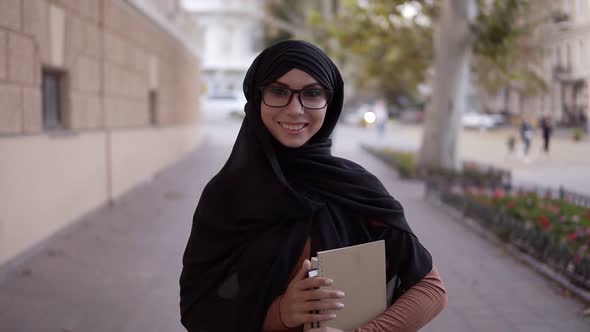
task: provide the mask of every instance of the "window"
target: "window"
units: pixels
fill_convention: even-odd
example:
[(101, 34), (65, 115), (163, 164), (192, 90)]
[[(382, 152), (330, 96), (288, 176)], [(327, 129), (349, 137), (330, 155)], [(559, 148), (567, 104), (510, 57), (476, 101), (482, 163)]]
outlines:
[(64, 129), (64, 114), (63, 107), (64, 103), (63, 98), (63, 73), (57, 71), (47, 70), (43, 70), (42, 75), (42, 101), (43, 123), (43, 128), (47, 130), (58, 129)]
[(150, 89), (148, 99), (149, 97), (149, 120), (151, 125), (156, 125), (157, 123), (157, 93), (155, 90), (151, 90)]

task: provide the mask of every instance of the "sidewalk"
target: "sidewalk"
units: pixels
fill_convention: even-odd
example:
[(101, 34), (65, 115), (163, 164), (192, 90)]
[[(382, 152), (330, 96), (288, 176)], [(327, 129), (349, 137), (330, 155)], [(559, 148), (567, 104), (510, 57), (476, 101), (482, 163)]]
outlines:
[[(477, 130), (463, 130), (460, 139), (459, 152), (462, 159), (471, 160), (512, 170), (514, 180), (518, 183), (556, 188), (562, 185), (571, 190), (590, 195), (590, 140), (575, 142), (567, 136), (561, 135), (552, 139), (550, 147), (550, 155), (541, 152), (542, 142), (539, 132), (534, 133), (529, 158), (522, 157), (522, 147), (518, 139), (518, 131), (514, 128), (500, 128), (481, 132)], [(387, 136), (381, 141), (395, 148), (418, 150), (422, 139), (422, 126), (394, 123), (389, 126)], [(506, 141), (511, 134), (517, 137), (516, 154), (508, 155)], [(370, 138), (375, 141), (374, 130), (370, 130)], [(352, 128), (348, 130), (359, 131)]]
[[(46, 248), (0, 282), (0, 332), (56, 331), (61, 332), (169, 332), (184, 331), (179, 323), (178, 304), (178, 279), (181, 267), (181, 256), (189, 233), (192, 215), (201, 190), (208, 180), (226, 161), (238, 126), (221, 126), (209, 129), (205, 144), (189, 156), (164, 171), (151, 182), (137, 188), (126, 195), (114, 206), (97, 211), (48, 244)], [(561, 296), (555, 287), (497, 247), (482, 239), (452, 219), (440, 209), (422, 200), (423, 186), (418, 182), (401, 182), (392, 170), (353, 145), (339, 145), (334, 154), (352, 159), (376, 174), (395, 197), (403, 203), (411, 226), (431, 253), (448, 291), (449, 305), (424, 331), (477, 332), (501, 331), (590, 331), (590, 319), (582, 319), (576, 314), (583, 308), (577, 301)]]

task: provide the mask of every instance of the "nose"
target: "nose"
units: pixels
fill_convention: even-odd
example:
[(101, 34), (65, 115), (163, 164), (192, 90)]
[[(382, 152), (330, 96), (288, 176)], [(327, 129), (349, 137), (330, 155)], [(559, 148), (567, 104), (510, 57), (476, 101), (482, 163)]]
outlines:
[(304, 113), (304, 108), (300, 101), (299, 94), (298, 92), (292, 95), (290, 103), (286, 106), (286, 108), (289, 114), (291, 114), (296, 115)]

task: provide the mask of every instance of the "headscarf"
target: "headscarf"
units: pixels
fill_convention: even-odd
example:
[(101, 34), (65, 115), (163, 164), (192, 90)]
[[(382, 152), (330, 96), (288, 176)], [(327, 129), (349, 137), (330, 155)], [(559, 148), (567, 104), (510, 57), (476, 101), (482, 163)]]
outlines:
[[(285, 291), (292, 271), (302, 253), (307, 239), (311, 239), (311, 251), (314, 256), (319, 251), (385, 239), (388, 284), (394, 287), (390, 302), (426, 275), (432, 268), (431, 256), (421, 245), (406, 222), (402, 206), (387, 191), (376, 177), (352, 161), (332, 156), (330, 138), (341, 112), (343, 100), (343, 81), (336, 66), (323, 51), (308, 42), (291, 40), (277, 43), (266, 49), (256, 58), (246, 74), (243, 87), (246, 98), (245, 117), (228, 161), (205, 187), (194, 214), (192, 228), (183, 259), (183, 269), (180, 279), (180, 294), (181, 322), (190, 332), (260, 332), (267, 310), (274, 299)], [(261, 95), (259, 88), (276, 80), (294, 68), (307, 72), (331, 93), (323, 126), (307, 143), (298, 148), (287, 148), (274, 139), (262, 122), (260, 113)]]

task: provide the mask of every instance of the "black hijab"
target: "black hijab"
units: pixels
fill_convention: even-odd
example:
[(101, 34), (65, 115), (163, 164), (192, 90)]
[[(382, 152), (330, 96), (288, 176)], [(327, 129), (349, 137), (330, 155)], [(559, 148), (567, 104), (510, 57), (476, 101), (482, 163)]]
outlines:
[[(402, 205), (391, 197), (378, 179), (360, 166), (348, 160), (332, 156), (330, 136), (339, 118), (343, 101), (343, 81), (337, 68), (324, 52), (310, 43), (301, 41), (282, 41), (264, 50), (254, 61), (246, 75), (243, 88), (247, 101), (245, 108), (246, 115), (228, 161), (204, 189), (194, 215), (191, 233), (183, 258), (183, 270), (180, 278), (181, 322), (190, 332), (260, 332), (268, 308), (274, 299), (286, 290), (290, 274), (302, 253), (306, 240), (310, 237), (312, 255), (319, 251), (384, 239), (386, 244), (388, 286), (392, 286), (391, 302), (428, 273), (432, 267), (430, 254), (419, 243), (405, 220)], [(332, 93), (322, 128), (301, 148), (286, 148), (276, 141), (262, 123), (260, 112), (261, 94), (258, 88), (274, 81), (294, 68), (305, 71)]]

